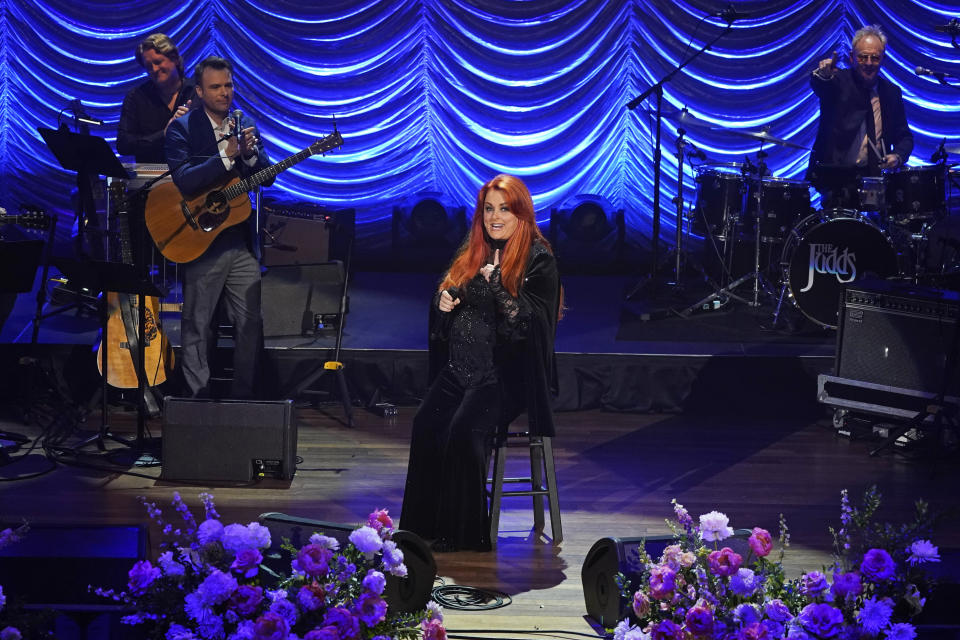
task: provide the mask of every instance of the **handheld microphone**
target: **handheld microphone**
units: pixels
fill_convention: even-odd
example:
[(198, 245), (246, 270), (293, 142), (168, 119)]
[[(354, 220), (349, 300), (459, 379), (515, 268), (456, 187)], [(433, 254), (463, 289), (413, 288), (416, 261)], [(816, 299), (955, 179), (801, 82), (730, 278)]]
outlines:
[(233, 131), (234, 135), (238, 138), (238, 142), (241, 134), (241, 129), (242, 111), (239, 109), (235, 109), (232, 114), (233, 122)]
[(446, 293), (452, 298), (454, 302), (461, 298), (461, 291), (459, 287), (455, 286), (452, 286), (446, 289)]
[(918, 75), (923, 75), (933, 77), (937, 79), (942, 82), (947, 77), (956, 77), (944, 72), (928, 69), (918, 65), (915, 69), (915, 73)]

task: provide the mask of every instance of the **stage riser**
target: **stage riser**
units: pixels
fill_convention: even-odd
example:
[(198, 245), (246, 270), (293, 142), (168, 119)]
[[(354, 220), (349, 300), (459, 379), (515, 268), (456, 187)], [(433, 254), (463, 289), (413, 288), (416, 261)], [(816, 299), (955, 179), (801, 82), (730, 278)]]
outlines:
[[(702, 412), (735, 415), (760, 411), (775, 415), (788, 411), (791, 415), (823, 413), (823, 408), (817, 404), (817, 374), (833, 372), (833, 357), (750, 356), (746, 355), (694, 356), (597, 354), (557, 354), (561, 392), (554, 405), (557, 411), (596, 409), (619, 412)], [(403, 406), (416, 406), (427, 386), (427, 353), (419, 350), (343, 350), (341, 356), (354, 403), (389, 402)], [(278, 399), (282, 390), (305, 378), (331, 355), (327, 349), (266, 349), (262, 369), (264, 399)], [(85, 403), (99, 383), (82, 363), (86, 357), (94, 367), (89, 345), (40, 345), (38, 354), (60, 370), (74, 398)], [(0, 367), (16, 376), (19, 358), (27, 353), (28, 345), (0, 345)], [(323, 376), (314, 388), (320, 390), (333, 389), (334, 376)], [(182, 395), (174, 375), (163, 391), (169, 395)], [(0, 389), (4, 400), (18, 398), (15, 384)], [(224, 348), (221, 355), (230, 355)]]

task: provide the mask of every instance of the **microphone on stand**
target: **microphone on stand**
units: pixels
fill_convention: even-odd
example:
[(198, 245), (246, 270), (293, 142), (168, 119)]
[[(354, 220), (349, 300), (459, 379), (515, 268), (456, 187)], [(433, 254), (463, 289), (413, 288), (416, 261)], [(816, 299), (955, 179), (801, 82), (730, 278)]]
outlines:
[(952, 18), (946, 25), (939, 25), (934, 27), (935, 31), (948, 34), (954, 36), (960, 35), (960, 19), (956, 18)]
[(921, 66), (917, 66), (915, 69), (915, 73), (918, 75), (923, 75), (933, 77), (942, 82), (948, 77), (957, 77), (945, 72), (937, 71), (925, 68)]
[(731, 2), (726, 8), (719, 12), (712, 14), (715, 17), (719, 17), (729, 24), (730, 24), (739, 19), (746, 19), (751, 14), (737, 11)]

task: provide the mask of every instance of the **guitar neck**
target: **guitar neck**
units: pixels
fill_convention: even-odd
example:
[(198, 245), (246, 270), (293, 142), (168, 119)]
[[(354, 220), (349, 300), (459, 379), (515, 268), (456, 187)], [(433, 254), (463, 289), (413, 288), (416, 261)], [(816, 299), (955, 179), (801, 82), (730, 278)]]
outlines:
[(297, 153), (234, 184), (224, 190), (224, 194), (229, 201), (243, 193), (249, 192), (264, 183), (286, 170), (304, 160), (312, 155), (311, 149), (307, 148)]

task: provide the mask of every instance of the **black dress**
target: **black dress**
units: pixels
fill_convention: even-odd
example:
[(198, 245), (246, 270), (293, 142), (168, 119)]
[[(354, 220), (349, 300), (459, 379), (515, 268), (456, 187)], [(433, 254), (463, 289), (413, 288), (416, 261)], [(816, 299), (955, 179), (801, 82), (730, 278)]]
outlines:
[[(495, 269), (488, 283), (479, 273), (466, 286), (459, 303), (450, 314), (437, 311), (438, 295), (433, 298), (434, 315), (431, 324), (431, 360), (442, 357), (445, 363), (432, 373), (433, 381), (413, 421), (411, 448), (400, 525), (427, 539), (437, 539), (436, 547), (444, 550), (463, 549), (486, 550), (490, 549), (488, 512), (485, 488), (489, 451), (498, 426), (504, 426), (527, 404), (523, 399), (526, 390), (540, 387), (516, 383), (527, 378), (524, 365), (509, 355), (527, 352), (526, 341), (544, 325), (548, 326), (550, 352), (547, 362), (553, 363), (552, 345), (559, 282), (552, 255), (540, 243), (533, 245), (527, 271), (538, 255), (550, 263), (554, 286), (552, 323), (536, 319), (541, 313), (523, 292), (530, 279), (526, 277), (519, 296), (515, 298), (501, 285), (499, 268)], [(514, 370), (504, 370), (505, 363), (511, 363)], [(508, 385), (520, 392), (511, 394)]]

